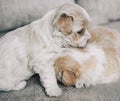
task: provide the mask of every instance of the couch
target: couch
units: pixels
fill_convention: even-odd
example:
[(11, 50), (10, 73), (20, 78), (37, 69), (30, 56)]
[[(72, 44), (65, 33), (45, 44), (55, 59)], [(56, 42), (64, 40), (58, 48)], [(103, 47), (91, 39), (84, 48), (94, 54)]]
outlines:
[[(90, 15), (92, 19), (90, 26), (99, 25), (106, 26), (114, 29), (119, 31), (120, 33), (120, 10), (119, 3), (120, 5), (120, 0), (75, 0), (77, 1), (71, 0), (0, 0), (0, 37), (1, 37), (8, 32), (17, 28), (25, 25), (31, 23), (31, 22), (40, 18), (47, 12), (51, 9), (56, 7), (66, 2), (74, 2), (80, 5), (86, 9)], [(27, 86), (23, 89), (19, 91), (10, 91), (8, 92), (0, 91), (0, 101), (120, 101), (120, 81), (115, 82), (110, 84), (106, 84), (93, 86), (86, 88), (75, 89), (74, 85), (71, 87), (67, 87), (59, 83), (59, 85), (63, 91), (62, 95), (59, 97), (49, 97), (45, 95), (44, 89), (41, 84), (39, 80), (39, 76), (38, 75), (34, 75), (28, 82)]]

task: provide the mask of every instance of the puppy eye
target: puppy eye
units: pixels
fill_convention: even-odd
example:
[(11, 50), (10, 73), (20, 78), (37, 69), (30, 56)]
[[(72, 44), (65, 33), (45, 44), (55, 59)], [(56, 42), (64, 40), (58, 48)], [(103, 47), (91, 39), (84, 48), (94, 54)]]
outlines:
[(82, 35), (84, 33), (82, 33), (84, 29), (80, 29), (82, 30), (77, 31), (77, 35), (78, 34)]
[(62, 70), (61, 75), (63, 78), (63, 73), (64, 73)]

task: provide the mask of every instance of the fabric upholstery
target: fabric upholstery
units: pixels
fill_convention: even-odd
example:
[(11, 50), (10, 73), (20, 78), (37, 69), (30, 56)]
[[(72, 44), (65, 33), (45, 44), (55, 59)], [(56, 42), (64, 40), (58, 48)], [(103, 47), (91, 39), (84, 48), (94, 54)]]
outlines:
[(92, 19), (92, 23), (95, 24), (104, 24), (104, 23), (117, 21), (119, 20), (120, 22), (120, 0), (77, 0), (77, 3), (87, 10), (90, 15)]
[(63, 4), (63, 3), (68, 2), (72, 2), (75, 0), (0, 0), (0, 31), (10, 30), (24, 25), (29, 23), (40, 18), (51, 9)]
[(63, 92), (61, 96), (59, 97), (51, 97), (51, 98), (45, 95), (44, 88), (43, 89), (39, 81), (39, 76), (37, 75), (33, 76), (28, 82), (27, 87), (26, 85), (25, 89), (18, 91), (2, 92), (0, 92), (0, 101), (120, 101), (120, 88), (119, 90), (120, 86), (120, 81), (118, 81), (118, 82), (106, 85), (107, 84), (103, 85), (98, 85), (94, 87), (84, 88), (76, 89), (73, 87), (66, 87), (60, 84), (58, 85), (62, 88)]

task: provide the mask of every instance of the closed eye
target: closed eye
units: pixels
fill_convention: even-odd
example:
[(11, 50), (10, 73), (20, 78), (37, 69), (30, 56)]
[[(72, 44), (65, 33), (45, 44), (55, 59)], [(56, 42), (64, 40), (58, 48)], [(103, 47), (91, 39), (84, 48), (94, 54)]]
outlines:
[(85, 29), (80, 29), (82, 30), (77, 31), (77, 35), (78, 34), (82, 35), (83, 34), (83, 30)]

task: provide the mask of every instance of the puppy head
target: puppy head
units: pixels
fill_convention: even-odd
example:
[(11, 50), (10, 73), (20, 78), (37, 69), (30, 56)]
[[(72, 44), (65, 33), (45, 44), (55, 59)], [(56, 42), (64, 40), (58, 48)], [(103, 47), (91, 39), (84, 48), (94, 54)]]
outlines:
[(80, 64), (78, 63), (70, 57), (68, 56), (62, 56), (64, 57), (59, 57), (55, 62), (55, 70), (56, 76), (58, 81), (62, 82), (64, 85), (69, 86), (74, 85), (77, 79), (79, 78), (80, 74)]
[[(91, 36), (87, 29), (88, 25), (90, 21), (90, 18), (86, 11), (81, 7), (75, 4), (74, 4), (68, 3), (70, 4), (65, 4), (63, 5), (59, 8), (54, 21), (54, 25), (55, 25), (58, 31), (62, 33), (62, 38), (63, 46), (68, 47), (66, 46), (79, 47), (84, 47), (89, 39), (90, 39)], [(57, 35), (57, 37), (60, 36), (61, 38), (61, 35)], [(59, 34), (61, 33), (57, 33), (55, 34)]]

